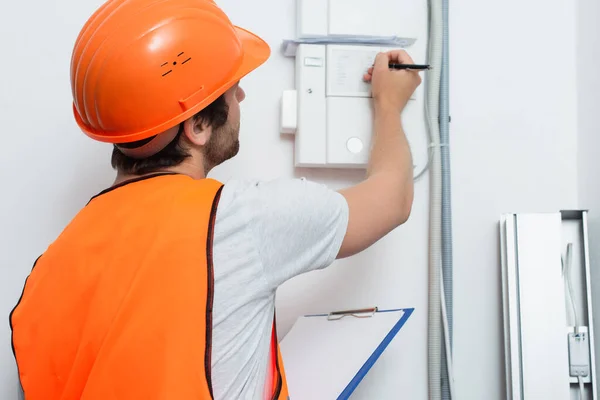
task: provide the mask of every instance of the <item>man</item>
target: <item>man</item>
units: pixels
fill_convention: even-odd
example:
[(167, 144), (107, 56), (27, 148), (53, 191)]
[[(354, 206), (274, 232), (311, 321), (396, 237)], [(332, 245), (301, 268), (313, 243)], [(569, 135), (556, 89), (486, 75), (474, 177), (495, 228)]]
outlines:
[(374, 111), (374, 139), (366, 180), (339, 193), (306, 180), (244, 181), (233, 180), (224, 185), (206, 177), (212, 168), (235, 156), (239, 150), (240, 103), (246, 97), (238, 81), (267, 60), (271, 51), (259, 37), (233, 25), (212, 0), (109, 0), (88, 20), (74, 46), (71, 72), (75, 119), (90, 138), (115, 144), (111, 162), (117, 173), (115, 185), (91, 199), (35, 264), (11, 317), (14, 351), (26, 399), (288, 399), (283, 362), (277, 345), (274, 318), (276, 288), (294, 276), (330, 265), (337, 258), (348, 257), (367, 248), (408, 219), (413, 201), (412, 160), (399, 115), (421, 80), (415, 71), (390, 71), (388, 63), (413, 63), (403, 50), (380, 54), (363, 78), (372, 84)]

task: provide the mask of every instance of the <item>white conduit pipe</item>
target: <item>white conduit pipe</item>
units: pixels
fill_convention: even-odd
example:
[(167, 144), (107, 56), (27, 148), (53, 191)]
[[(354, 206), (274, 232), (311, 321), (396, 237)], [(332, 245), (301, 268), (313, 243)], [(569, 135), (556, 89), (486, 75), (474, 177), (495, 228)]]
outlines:
[(430, 227), (429, 250), (429, 282), (428, 327), (428, 387), (430, 400), (441, 400), (441, 348), (442, 343), (441, 288), (440, 281), (442, 245), (441, 240), (442, 173), (441, 166), (439, 115), (440, 85), (442, 62), (442, 45), (443, 25), (442, 0), (429, 0), (430, 25), (428, 62), (432, 68), (427, 74), (427, 89), (426, 112), (431, 140), (430, 191)]

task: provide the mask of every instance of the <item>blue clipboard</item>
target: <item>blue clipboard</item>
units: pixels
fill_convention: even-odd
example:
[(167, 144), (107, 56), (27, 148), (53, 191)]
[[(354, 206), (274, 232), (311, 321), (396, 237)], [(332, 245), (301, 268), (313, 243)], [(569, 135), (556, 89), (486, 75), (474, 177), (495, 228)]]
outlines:
[(321, 314), (307, 315), (304, 317), (327, 317), (331, 320), (339, 319), (348, 316), (362, 318), (368, 317), (378, 313), (386, 313), (403, 311), (402, 315), (398, 322), (394, 325), (381, 342), (375, 349), (367, 360), (357, 372), (337, 398), (337, 400), (347, 400), (355, 390), (395, 337), (404, 326), (415, 310), (414, 308), (404, 308), (398, 309), (380, 310), (373, 308), (374, 309), (353, 310), (334, 312), (327, 314)]

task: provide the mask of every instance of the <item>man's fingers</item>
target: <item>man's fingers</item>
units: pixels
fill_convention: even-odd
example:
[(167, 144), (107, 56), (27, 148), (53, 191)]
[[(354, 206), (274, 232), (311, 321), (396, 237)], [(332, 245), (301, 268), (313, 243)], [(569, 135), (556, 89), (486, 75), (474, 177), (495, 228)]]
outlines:
[(413, 59), (409, 56), (407, 52), (403, 50), (394, 50), (387, 52), (383, 53), (379, 53), (376, 57), (374, 67), (370, 68), (369, 73), (372, 74), (372, 69), (377, 70), (389, 70), (389, 63), (406, 64), (414, 64)]
[(393, 50), (389, 52), (388, 53), (388, 60), (395, 63), (402, 64), (414, 64), (414, 63), (413, 59), (409, 56), (407, 52), (403, 50)]
[(373, 70), (388, 70), (389, 68), (390, 57), (388, 53), (378, 53), (375, 59)]
[(367, 72), (363, 74), (363, 80), (367, 82), (370, 82), (372, 79), (374, 68), (375, 67), (369, 67), (367, 70)]

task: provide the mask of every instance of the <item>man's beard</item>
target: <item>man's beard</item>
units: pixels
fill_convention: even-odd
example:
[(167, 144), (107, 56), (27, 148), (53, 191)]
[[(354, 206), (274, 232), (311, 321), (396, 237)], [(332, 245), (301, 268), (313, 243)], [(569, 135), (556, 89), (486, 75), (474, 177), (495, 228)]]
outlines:
[(205, 170), (209, 170), (232, 158), (238, 154), (240, 145), (239, 140), (239, 135), (240, 123), (233, 125), (228, 122), (222, 127), (213, 131), (210, 139), (206, 145), (205, 156), (204, 158)]

